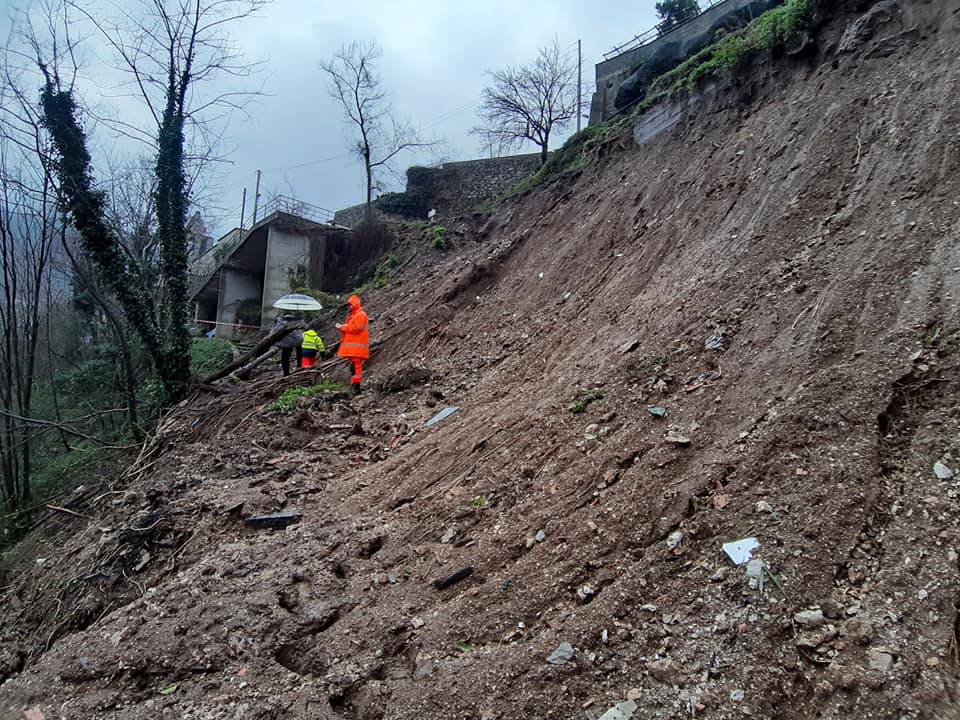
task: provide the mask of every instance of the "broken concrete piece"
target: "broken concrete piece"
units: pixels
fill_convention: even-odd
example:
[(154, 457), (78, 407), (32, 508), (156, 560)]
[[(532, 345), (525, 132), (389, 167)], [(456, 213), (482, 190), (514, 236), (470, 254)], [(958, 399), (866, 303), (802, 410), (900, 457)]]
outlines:
[(687, 437), (670, 431), (664, 438), (665, 442), (681, 446), (688, 446), (691, 444), (691, 440)]
[(774, 508), (769, 502), (761, 500), (757, 502), (756, 507), (756, 512), (761, 513), (774, 513)]
[(942, 462), (938, 461), (933, 465), (933, 472), (937, 479), (942, 480), (947, 480), (954, 477), (954, 471)]
[(632, 700), (627, 700), (612, 707), (597, 719), (600, 720), (631, 720), (638, 707), (637, 703)]
[(426, 422), (426, 426), (430, 427), (440, 422), (451, 415), (459, 411), (460, 408), (456, 406), (450, 406), (445, 408), (431, 418)]
[(554, 665), (563, 665), (573, 658), (575, 650), (570, 643), (565, 642), (560, 644), (554, 652), (547, 658), (547, 662)]
[(447, 528), (440, 540), (441, 544), (449, 544), (453, 539), (455, 537), (456, 531), (455, 527), (452, 526)]
[(276, 513), (251, 516), (245, 520), (245, 524), (250, 527), (256, 529), (282, 529), (287, 527), (292, 524), (299, 522), (302, 516), (299, 512), (291, 511), (284, 511)]
[(679, 667), (672, 661), (668, 659), (661, 659), (648, 662), (646, 668), (651, 677), (660, 682), (667, 685), (676, 686), (682, 685), (683, 683)]
[(596, 596), (597, 590), (594, 586), (587, 584), (577, 589), (576, 593), (579, 601), (582, 604), (587, 604)]
[(723, 550), (734, 564), (738, 566), (743, 565), (749, 562), (753, 551), (759, 548), (759, 543), (756, 538), (750, 537), (726, 543), (721, 546)]

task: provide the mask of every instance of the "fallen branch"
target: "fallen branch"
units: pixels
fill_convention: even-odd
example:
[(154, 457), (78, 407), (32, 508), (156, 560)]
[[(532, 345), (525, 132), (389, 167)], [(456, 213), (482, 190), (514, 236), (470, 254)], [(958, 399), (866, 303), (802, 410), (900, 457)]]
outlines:
[(67, 508), (47, 503), (43, 506), (51, 510), (67, 514), (81, 519), (92, 520), (91, 516), (76, 512)]
[(249, 351), (240, 357), (219, 370), (206, 377), (199, 379), (200, 385), (209, 385), (229, 375), (239, 368), (247, 364), (253, 359), (258, 357), (285, 337), (295, 328), (288, 326), (268, 335), (259, 342)]

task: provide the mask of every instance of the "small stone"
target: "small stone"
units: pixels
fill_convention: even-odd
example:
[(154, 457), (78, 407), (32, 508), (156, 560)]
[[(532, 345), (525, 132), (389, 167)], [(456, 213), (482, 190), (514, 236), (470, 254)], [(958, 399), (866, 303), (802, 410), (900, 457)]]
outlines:
[(918, 600), (923, 601), (927, 599), (928, 597), (928, 591), (924, 589), (922, 589), (918, 591), (917, 596)]
[(666, 543), (668, 550), (674, 550), (682, 543), (684, 536), (683, 531), (677, 530), (670, 534), (667, 538)]
[(425, 626), (425, 622), (422, 618), (418, 616), (414, 616), (411, 620), (410, 625), (415, 629), (419, 629)]
[(428, 677), (433, 674), (435, 667), (435, 661), (432, 659), (426, 659), (422, 660), (417, 660), (413, 674), (413, 679), (417, 680)]
[(826, 617), (820, 608), (815, 610), (807, 610), (799, 612), (794, 615), (794, 622), (803, 627), (810, 629), (820, 627), (826, 623)]
[(881, 671), (887, 671), (891, 668), (894, 661), (894, 656), (887, 652), (879, 650), (871, 650), (869, 653), (869, 665), (871, 669)]
[(543, 543), (546, 539), (546, 533), (542, 530), (538, 530), (534, 537), (534, 538), (537, 543)]
[(942, 462), (939, 461), (934, 464), (933, 469), (934, 475), (940, 480), (947, 480), (954, 477), (954, 471)]
[(676, 433), (670, 432), (664, 438), (665, 442), (681, 446), (688, 446), (691, 444), (691, 440), (687, 437)]
[(834, 620), (841, 619), (844, 615), (843, 608), (831, 600), (826, 600), (820, 603), (820, 607), (825, 617)]
[(768, 502), (762, 500), (756, 503), (756, 512), (761, 513), (773, 513), (775, 508)]
[(679, 686), (683, 684), (683, 679), (681, 675), (679, 667), (672, 661), (668, 659), (649, 661), (647, 664), (647, 670), (651, 677), (664, 684), (675, 686)]
[(929, 657), (924, 661), (928, 667), (936, 667), (941, 663), (937, 657)]
[(575, 650), (570, 643), (564, 642), (559, 645), (553, 653), (547, 658), (547, 662), (554, 665), (563, 665), (573, 658)]
[(732, 702), (740, 702), (744, 700), (745, 696), (745, 692), (741, 689), (735, 689), (730, 694), (730, 698)]
[(123, 503), (128, 505), (137, 503), (140, 499), (140, 495), (135, 491), (129, 490), (123, 496)]
[(723, 567), (720, 567), (711, 575), (710, 580), (712, 582), (722, 582), (726, 579), (728, 572), (727, 568)]
[(456, 532), (456, 528), (452, 526), (445, 531), (440, 540), (441, 544), (448, 544), (452, 541), (455, 536)]
[(642, 691), (638, 688), (633, 688), (627, 691), (627, 700), (639, 700), (642, 696)]
[(591, 585), (587, 584), (577, 589), (576, 593), (578, 599), (581, 604), (587, 604), (597, 595), (597, 589)]
[(397, 584), (398, 580), (397, 572), (390, 570), (387, 574), (387, 579), (389, 584)]
[(841, 634), (857, 644), (863, 646), (869, 645), (872, 641), (875, 635), (874, 627), (865, 620), (857, 618), (846, 621), (843, 627)]
[(528, 536), (525, 541), (525, 545), (526, 549), (529, 549), (533, 548), (536, 543), (536, 539), (532, 536)]

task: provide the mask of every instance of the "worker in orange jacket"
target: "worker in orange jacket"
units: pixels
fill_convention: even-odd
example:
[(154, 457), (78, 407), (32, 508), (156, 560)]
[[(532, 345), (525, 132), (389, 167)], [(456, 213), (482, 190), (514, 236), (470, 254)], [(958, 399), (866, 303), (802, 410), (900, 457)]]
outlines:
[(359, 392), (362, 379), (363, 361), (369, 358), (369, 344), (368, 317), (362, 306), (360, 297), (352, 294), (348, 299), (349, 312), (346, 322), (336, 326), (342, 336), (337, 355), (344, 358), (353, 366), (353, 374), (351, 380), (352, 389), (355, 394)]

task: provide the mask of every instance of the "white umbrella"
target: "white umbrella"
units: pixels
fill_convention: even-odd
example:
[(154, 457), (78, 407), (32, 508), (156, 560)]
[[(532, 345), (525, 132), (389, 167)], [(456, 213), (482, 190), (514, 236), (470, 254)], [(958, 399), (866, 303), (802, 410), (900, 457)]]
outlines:
[(324, 308), (316, 299), (308, 295), (297, 293), (292, 293), (282, 297), (274, 303), (273, 307), (277, 309), (297, 311), (318, 311)]

